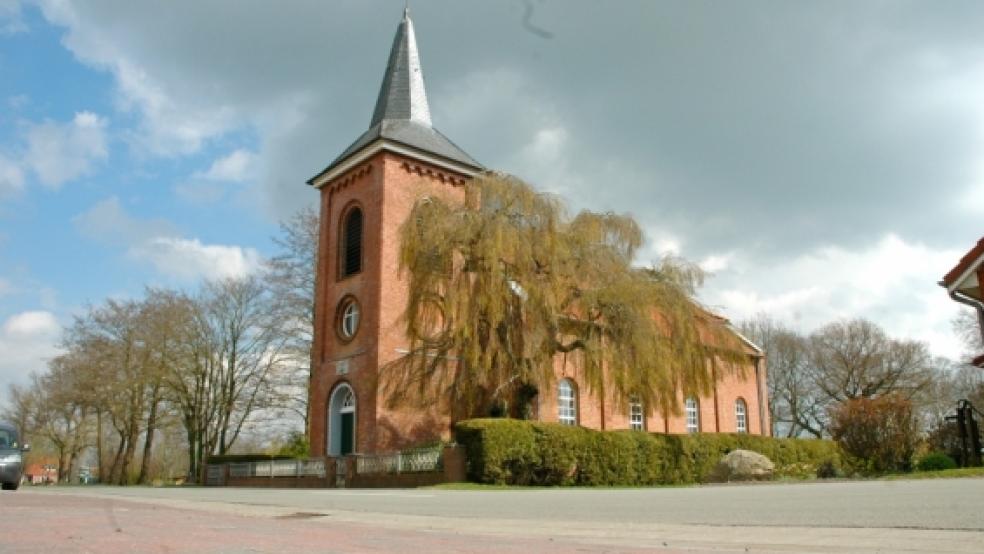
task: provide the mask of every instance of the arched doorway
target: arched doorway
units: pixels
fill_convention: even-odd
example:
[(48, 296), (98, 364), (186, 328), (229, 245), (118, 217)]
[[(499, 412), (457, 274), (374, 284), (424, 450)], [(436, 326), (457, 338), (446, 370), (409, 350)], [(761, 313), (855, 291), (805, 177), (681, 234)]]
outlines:
[(356, 411), (356, 399), (353, 389), (345, 382), (336, 387), (329, 400), (328, 431), (328, 456), (339, 456), (349, 454), (355, 451)]

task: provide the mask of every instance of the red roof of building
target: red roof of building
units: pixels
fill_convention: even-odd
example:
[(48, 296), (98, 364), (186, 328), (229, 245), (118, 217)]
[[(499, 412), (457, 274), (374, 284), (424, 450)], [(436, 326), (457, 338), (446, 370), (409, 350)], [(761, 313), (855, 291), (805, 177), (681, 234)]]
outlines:
[(957, 265), (946, 274), (943, 278), (942, 284), (948, 288), (967, 271), (973, 263), (979, 259), (984, 253), (984, 237), (982, 237), (972, 249), (961, 258)]

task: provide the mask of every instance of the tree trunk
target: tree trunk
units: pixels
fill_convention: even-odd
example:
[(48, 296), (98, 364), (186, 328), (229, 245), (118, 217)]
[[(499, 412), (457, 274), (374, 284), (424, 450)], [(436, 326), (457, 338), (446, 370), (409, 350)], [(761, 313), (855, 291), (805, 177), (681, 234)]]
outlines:
[(96, 443), (97, 459), (97, 472), (98, 478), (101, 482), (105, 482), (106, 473), (105, 472), (104, 449), (104, 443), (102, 421), (102, 411), (96, 411), (97, 429)]
[(78, 459), (79, 451), (77, 450), (72, 450), (69, 456), (67, 467), (67, 482), (71, 483), (73, 481), (72, 474), (73, 476), (72, 468), (75, 467), (76, 463)]
[(61, 483), (66, 481), (69, 474), (68, 461), (68, 448), (64, 446), (58, 446), (58, 482)]
[(137, 430), (136, 421), (131, 421), (131, 426), (127, 437), (125, 450), (122, 458), (122, 462), (118, 482), (119, 485), (125, 485), (129, 484), (129, 471), (135, 454), (137, 438)]
[(110, 484), (118, 481), (118, 478), (124, 450), (126, 446), (126, 434), (122, 432), (118, 432), (119, 436), (119, 445), (114, 456), (114, 459), (111, 468), (108, 481), (104, 482)]
[(132, 465), (135, 454), (139, 431), (139, 419), (143, 412), (143, 386), (140, 385), (131, 390), (129, 413), (129, 418), (127, 424), (127, 434), (126, 447), (123, 458), (118, 484), (123, 485), (129, 484), (129, 472)]
[(159, 400), (158, 398), (160, 387), (160, 383), (154, 385), (151, 397), (151, 404), (147, 422), (144, 447), (140, 471), (137, 483), (146, 484), (148, 479), (149, 466), (152, 452), (152, 448), (156, 424), (157, 413)]

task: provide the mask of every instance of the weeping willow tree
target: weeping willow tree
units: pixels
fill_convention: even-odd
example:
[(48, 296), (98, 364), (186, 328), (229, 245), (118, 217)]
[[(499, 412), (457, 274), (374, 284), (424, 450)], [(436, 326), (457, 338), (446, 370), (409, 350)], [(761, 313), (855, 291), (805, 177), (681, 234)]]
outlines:
[(422, 197), (401, 229), (400, 272), (409, 279), (409, 298), (403, 320), (410, 343), (409, 353), (386, 369), (399, 378), (389, 380), (391, 402), (404, 400), (414, 393), (421, 399), (437, 391), (475, 413), (497, 403), (507, 404), (555, 381), (555, 358), (564, 357), (576, 367), (579, 384), (591, 392), (640, 401), (651, 411), (679, 413), (679, 395), (708, 394), (717, 375), (740, 366), (741, 346), (722, 320), (701, 309), (692, 298), (704, 275), (696, 266), (677, 259), (666, 259), (650, 269), (632, 266), (633, 259), (644, 238), (639, 225), (628, 215), (582, 211), (572, 218), (558, 197), (540, 193), (515, 177), (489, 173), (470, 182), (463, 202)]

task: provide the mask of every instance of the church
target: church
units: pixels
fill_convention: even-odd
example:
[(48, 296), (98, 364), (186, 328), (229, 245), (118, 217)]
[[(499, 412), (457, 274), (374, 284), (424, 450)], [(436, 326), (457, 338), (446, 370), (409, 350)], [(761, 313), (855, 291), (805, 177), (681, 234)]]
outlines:
[[(396, 32), (368, 130), (307, 183), (320, 191), (320, 225), (315, 300), (315, 322), (309, 394), (311, 456), (381, 453), (448, 439), (455, 421), (438, 400), (426, 408), (395, 408), (387, 404), (380, 382), (380, 370), (407, 353), (408, 343), (401, 320), (407, 297), (407, 282), (398, 275), (399, 230), (418, 198), (427, 196), (461, 200), (470, 180), (487, 169), (435, 128), (432, 122), (418, 49), (409, 10), (405, 10)], [(769, 435), (770, 425), (767, 410), (764, 353), (742, 337), (747, 366), (742, 375), (720, 377), (709, 397), (681, 399), (685, 409), (680, 416), (651, 414), (639, 404), (614, 402), (588, 393), (578, 386), (577, 371), (555, 364), (558, 379), (537, 393), (535, 415), (539, 420), (603, 429), (632, 429), (663, 433), (730, 432)]]

